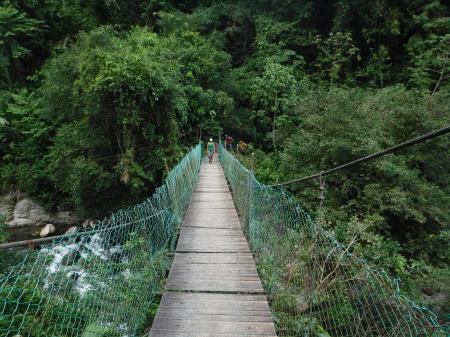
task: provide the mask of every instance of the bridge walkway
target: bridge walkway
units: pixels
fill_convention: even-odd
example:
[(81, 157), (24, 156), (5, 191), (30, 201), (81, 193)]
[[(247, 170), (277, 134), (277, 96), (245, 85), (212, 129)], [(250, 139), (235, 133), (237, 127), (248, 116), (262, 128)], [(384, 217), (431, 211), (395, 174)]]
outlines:
[(220, 163), (216, 158), (212, 164), (202, 161), (199, 177), (183, 221), (176, 251), (163, 296), (150, 332), (150, 337), (253, 337), (257, 336), (276, 337), (273, 321), (252, 254), (241, 228), (238, 216)]

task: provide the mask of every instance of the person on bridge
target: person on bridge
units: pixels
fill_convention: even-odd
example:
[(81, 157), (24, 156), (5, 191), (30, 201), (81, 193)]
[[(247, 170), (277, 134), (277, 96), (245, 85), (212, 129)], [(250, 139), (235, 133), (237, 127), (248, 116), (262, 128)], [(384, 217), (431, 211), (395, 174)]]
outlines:
[(234, 140), (232, 136), (228, 135), (226, 135), (225, 140), (226, 145), (226, 149), (229, 151), (231, 151), (233, 147), (233, 144)]
[(215, 145), (211, 137), (210, 140), (207, 145), (208, 157), (210, 165), (213, 161), (213, 158), (215, 150)]

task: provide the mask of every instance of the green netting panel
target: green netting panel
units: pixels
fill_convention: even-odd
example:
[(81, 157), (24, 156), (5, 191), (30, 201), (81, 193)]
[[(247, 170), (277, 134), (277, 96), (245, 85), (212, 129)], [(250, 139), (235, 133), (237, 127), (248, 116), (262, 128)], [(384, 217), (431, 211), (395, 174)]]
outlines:
[(15, 266), (0, 279), (0, 336), (81, 336), (85, 337), (104, 336), (136, 336), (147, 320), (156, 293), (161, 291), (170, 262), (167, 254), (173, 251), (181, 218), (187, 206), (197, 179), (201, 160), (201, 148), (199, 144), (170, 172), (163, 185), (156, 190), (152, 197), (133, 207), (119, 211), (100, 222), (93, 228), (69, 234), (38, 252), (28, 251), (22, 263)]
[(389, 277), (371, 268), (361, 260), (353, 256), (328, 233), (311, 220), (310, 216), (285, 192), (259, 183), (251, 172), (244, 167), (227, 151), (220, 147), (220, 159), (233, 191), (234, 200), (257, 265), (269, 302), (276, 325), (278, 336), (393, 336), (445, 336), (444, 332), (438, 329), (435, 316), (424, 308), (419, 307), (400, 294)]

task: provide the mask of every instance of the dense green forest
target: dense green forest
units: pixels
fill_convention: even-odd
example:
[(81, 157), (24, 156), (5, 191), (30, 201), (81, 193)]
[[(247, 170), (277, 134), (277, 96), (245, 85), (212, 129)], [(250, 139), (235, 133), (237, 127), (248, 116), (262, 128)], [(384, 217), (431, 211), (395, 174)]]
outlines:
[[(240, 158), (263, 183), (281, 182), (327, 169), (449, 124), (450, 120), (450, 8), (444, 0), (341, 0), (327, 1), (307, 0), (199, 1), (139, 0), (129, 2), (114, 0), (1, 0), (0, 12), (0, 178), (2, 191), (20, 191), (37, 198), (49, 209), (70, 209), (87, 216), (99, 216), (144, 198), (159, 184), (168, 171), (197, 140), (201, 130), (203, 138), (226, 133), (242, 141)], [(446, 136), (328, 177), (324, 206), (319, 211), (317, 183), (292, 185), (288, 188), (301, 204), (344, 243), (356, 232), (359, 239), (353, 251), (374, 264), (401, 278), (403, 288), (408, 295), (442, 313), (450, 308), (450, 209), (450, 138)]]

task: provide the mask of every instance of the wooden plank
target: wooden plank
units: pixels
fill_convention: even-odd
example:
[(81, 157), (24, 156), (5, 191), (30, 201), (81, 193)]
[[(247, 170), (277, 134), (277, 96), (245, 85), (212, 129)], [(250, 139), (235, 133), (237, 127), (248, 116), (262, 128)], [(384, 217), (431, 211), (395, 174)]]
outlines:
[[(255, 268), (255, 264), (253, 262), (249, 262), (243, 261), (244, 262), (238, 261), (234, 262), (230, 262), (226, 261), (228, 262), (221, 263), (221, 265), (226, 265), (234, 267), (245, 268)], [(189, 261), (181, 260), (171, 263), (173, 264), (171, 265), (175, 267), (183, 265), (198, 266), (208, 266), (215, 265), (215, 263), (199, 263), (197, 262), (193, 263)], [(180, 255), (187, 254), (191, 254), (189, 253), (179, 253)], [(212, 255), (214, 254), (210, 254), (208, 255)]]
[(211, 252), (215, 252), (219, 253), (225, 251), (229, 252), (234, 251), (243, 251), (250, 252), (247, 243), (241, 242), (235, 242), (237, 243), (229, 242), (225, 242), (214, 244), (210, 243), (206, 241), (201, 242), (197, 241), (196, 242), (188, 241), (179, 241), (177, 245), (177, 252), (190, 252), (188, 251), (195, 252), (204, 253)]
[(190, 264), (184, 265), (176, 264), (172, 266), (169, 276), (169, 279), (180, 279), (184, 278), (190, 280), (188, 279), (197, 277), (206, 278), (240, 278), (240, 277), (249, 279), (250, 278), (255, 278), (259, 279), (259, 276), (254, 266), (238, 266), (227, 264), (223, 265), (217, 264)]
[(201, 210), (192, 208), (188, 209), (185, 214), (185, 218), (191, 219), (200, 218), (206, 218), (211, 219), (211, 217), (215, 217), (213, 218), (220, 217), (226, 220), (228, 217), (232, 217), (235, 219), (239, 220), (238, 215), (238, 214), (235, 209), (218, 209), (214, 208), (202, 209)]
[(188, 243), (182, 243), (177, 245), (176, 252), (190, 253), (194, 252), (203, 253), (221, 253), (228, 252), (226, 253), (245, 252), (250, 252), (247, 245), (231, 244), (224, 244), (219, 246), (215, 245), (210, 245), (206, 244), (198, 245), (200, 244), (195, 245)]
[(212, 236), (208, 235), (200, 236), (202, 235), (184, 235), (179, 238), (179, 243), (184, 243), (192, 245), (198, 244), (201, 245), (215, 245), (220, 246), (237, 245), (241, 245), (248, 246), (247, 241), (243, 235), (238, 237), (234, 236), (227, 237), (225, 241), (223, 237)]
[(233, 200), (230, 194), (228, 193), (215, 192), (207, 193), (198, 193), (194, 192), (192, 196), (191, 201), (198, 201), (196, 202), (204, 201), (202, 202), (209, 201), (229, 201), (233, 202)]
[(194, 201), (196, 200), (191, 201), (191, 202), (188, 207), (188, 211), (191, 210), (191, 211), (195, 209), (196, 211), (200, 211), (212, 209), (220, 209), (224, 210), (228, 209), (235, 210), (235, 206), (233, 201), (230, 199), (228, 200), (220, 201), (210, 200)]
[(218, 170), (209, 170), (207, 171), (201, 171), (199, 175), (199, 177), (217, 177), (224, 178), (226, 180), (224, 173)]
[(216, 218), (220, 218), (227, 219), (230, 217), (234, 218), (234, 220), (239, 220), (238, 215), (235, 209), (216, 209), (212, 208), (199, 210), (191, 208), (186, 211), (185, 215), (185, 219), (191, 219), (202, 218), (211, 219), (212, 217)]
[[(219, 237), (222, 235), (238, 235), (242, 237), (244, 237), (244, 235), (240, 227), (232, 228), (216, 228), (212, 227), (212, 228), (206, 226), (203, 228), (198, 228), (186, 226), (182, 226), (180, 234), (183, 235), (207, 235)], [(238, 224), (237, 222), (234, 224)]]
[[(225, 190), (225, 188), (223, 188), (223, 191), (211, 191), (209, 194), (204, 192), (198, 192), (194, 191), (192, 194), (192, 198), (193, 198), (201, 196), (207, 197), (211, 197), (211, 194), (215, 194), (219, 195), (223, 197), (228, 197), (226, 198), (232, 199), (230, 192)], [(206, 188), (205, 188), (203, 189), (208, 189)]]
[[(171, 269), (171, 273), (179, 272), (200, 273), (215, 273), (213, 272), (222, 273), (230, 273), (230, 275), (237, 274), (245, 274), (250, 273), (255, 276), (258, 276), (257, 270), (254, 264), (250, 262), (248, 263), (221, 263), (217, 261), (213, 263), (187, 263), (186, 260), (174, 261)], [(179, 257), (179, 255), (188, 254), (193, 254), (191, 253), (180, 253), (175, 257)]]
[(212, 182), (215, 184), (220, 184), (224, 185), (227, 184), (228, 186), (228, 182), (225, 180), (225, 176), (222, 174), (223, 175), (213, 174), (209, 174), (205, 175), (199, 175), (197, 182)]
[(199, 177), (213, 178), (217, 177), (226, 179), (225, 178), (225, 176), (223, 172), (217, 171), (207, 171), (209, 172), (202, 171), (204, 172), (200, 172)]
[(229, 192), (229, 191), (228, 187), (202, 187), (198, 186), (194, 188), (194, 193), (202, 192), (204, 194), (222, 192)]
[(204, 222), (205, 224), (214, 223), (219, 224), (217, 223), (224, 224), (231, 224), (240, 225), (239, 218), (237, 214), (229, 213), (220, 213), (212, 213), (198, 214), (194, 215), (193, 213), (186, 213), (184, 220), (183, 218), (183, 223), (190, 222)]
[(255, 266), (251, 265), (224, 264), (214, 263), (216, 264), (181, 264), (177, 263), (179, 264), (174, 264), (171, 270), (170, 275), (178, 277), (182, 274), (187, 273), (189, 278), (192, 275), (220, 275), (224, 274), (230, 276), (250, 276), (259, 277)]
[(183, 226), (187, 227), (204, 228), (210, 228), (227, 229), (240, 228), (240, 224), (235, 223), (237, 224), (229, 223), (230, 224), (214, 222), (212, 223), (200, 223), (195, 221), (191, 222), (187, 221), (189, 222), (184, 222)]
[(173, 264), (177, 263), (204, 264), (218, 263), (223, 264), (254, 264), (253, 256), (247, 252), (247, 254), (243, 253), (236, 254), (222, 253), (211, 254), (207, 253), (181, 253), (183, 254), (176, 253), (174, 259)]
[[(237, 214), (237, 212), (235, 208), (228, 208), (224, 209), (218, 208), (211, 208), (207, 207), (206, 203), (198, 203), (197, 201), (198, 206), (204, 205), (203, 206), (201, 210), (196, 209), (194, 213), (200, 215), (212, 213), (218, 214), (216, 213), (229, 214)], [(190, 204), (189, 204), (187, 212), (189, 212), (189, 208)]]
[(202, 227), (198, 227), (182, 226), (180, 234), (183, 234), (182, 240), (186, 236), (188, 240), (193, 237), (197, 238), (197, 237), (202, 239), (206, 236), (210, 237), (212, 241), (213, 240), (225, 241), (221, 236), (228, 236), (232, 239), (240, 238), (245, 240), (245, 236), (241, 229), (237, 226), (233, 228), (217, 228), (206, 226)]
[(177, 248), (177, 252), (197, 252), (201, 253), (201, 252), (205, 253), (220, 252), (250, 252), (248, 246), (246, 242), (222, 243), (218, 244), (210, 243), (205, 240), (204, 242), (198, 242), (182, 241), (178, 243)]
[(230, 301), (235, 302), (267, 301), (266, 295), (257, 295), (235, 294), (196, 293), (166, 292), (161, 300), (161, 305), (165, 306), (166, 300), (171, 299), (179, 299), (184, 300), (184, 305), (188, 305), (190, 306), (194, 305), (198, 302), (201, 302), (200, 306), (204, 307), (203, 302), (206, 301), (216, 301), (220, 303), (218, 308), (222, 308), (227, 303)]
[(194, 223), (205, 225), (202, 227), (210, 227), (214, 228), (216, 224), (221, 224), (226, 226), (224, 227), (229, 227), (232, 225), (236, 227), (241, 227), (240, 223), (239, 218), (236, 214), (212, 213), (194, 216), (192, 213), (186, 213), (185, 217), (183, 220), (183, 225), (188, 223), (190, 224)]
[(234, 208), (233, 209), (207, 208), (200, 209), (188, 208), (187, 212), (186, 210), (185, 218), (207, 217), (210, 218), (213, 216), (218, 217), (222, 216), (224, 218), (231, 216), (236, 218), (238, 214)]
[[(223, 193), (230, 193), (230, 188), (227, 182), (225, 181), (219, 181), (221, 182), (214, 181), (217, 179), (212, 177), (199, 177), (194, 187), (194, 191), (195, 193), (195, 189), (203, 188), (204, 189), (212, 188), (219, 189), (224, 189)], [(222, 180), (222, 178), (218, 177), (216, 178), (221, 180)]]
[(207, 236), (220, 237), (225, 236), (240, 237), (244, 238), (242, 231), (239, 227), (231, 228), (222, 228), (198, 227), (194, 227), (184, 226), (181, 228), (180, 235), (183, 236), (188, 235), (193, 236), (191, 235), (198, 236)]
[[(231, 314), (227, 312), (222, 313), (222, 312), (213, 309), (211, 310), (205, 309), (204, 312), (200, 312), (191, 310), (181, 310), (177, 308), (163, 309), (161, 307), (159, 314), (158, 319), (166, 318), (167, 319), (172, 319), (174, 316), (180, 319), (186, 319), (202, 321), (215, 320), (225, 321), (232, 322), (273, 322), (273, 319), (271, 315), (263, 315), (257, 311), (240, 313), (242, 312), (235, 312)], [(255, 313), (252, 316), (251, 313)]]
[(248, 287), (248, 292), (260, 291), (262, 291), (260, 281), (258, 276), (253, 274), (249, 275), (232, 275), (222, 272), (223, 273), (216, 272), (218, 273), (198, 273), (195, 275), (191, 275), (188, 273), (179, 273), (176, 275), (171, 275), (167, 282), (168, 287), (172, 285), (196, 284), (205, 288), (200, 291), (211, 291), (208, 287), (219, 287), (217, 286), (226, 287), (219, 290), (222, 292), (232, 293), (233, 291), (227, 289), (228, 285), (227, 283), (231, 283), (230, 287)]
[(191, 278), (189, 279), (169, 279), (166, 285), (166, 289), (172, 290), (176, 290), (212, 292), (224, 292), (253, 293), (264, 293), (261, 283), (259, 279), (245, 279), (233, 278), (225, 279)]
[(262, 336), (265, 335), (274, 335), (273, 323), (261, 322), (227, 322), (216, 320), (218, 321), (205, 321), (199, 322), (194, 320), (186, 319), (174, 320), (176, 319), (167, 319), (165, 320), (156, 320), (153, 325), (154, 329), (158, 330), (181, 331), (191, 332), (195, 337), (194, 333), (201, 333), (218, 332), (232, 334), (240, 334), (245, 331), (248, 334), (253, 334)]
[[(159, 317), (176, 318), (180, 317), (179, 313), (190, 314), (192, 320), (199, 319), (198, 315), (203, 318), (206, 316), (210, 316), (209, 320), (222, 316), (232, 317), (237, 321), (249, 321), (253, 320), (258, 321), (258, 317), (265, 321), (272, 318), (272, 316), (269, 309), (252, 309), (255, 307), (255, 303), (248, 302), (243, 305), (239, 305), (237, 302), (233, 302), (228, 306), (222, 308), (220, 302), (211, 302), (207, 301), (199, 303), (202, 307), (194, 307), (176, 306), (176, 304), (160, 307), (161, 313)], [(239, 319), (239, 316), (242, 316), (245, 315), (247, 319)], [(220, 307), (216, 307), (218, 304)]]
[(202, 186), (202, 185), (206, 186), (221, 187), (228, 187), (228, 184), (226, 180), (223, 180), (219, 178), (211, 177), (199, 177), (197, 181), (197, 186)]
[[(191, 332), (178, 331), (156, 330), (152, 330), (150, 336), (153, 337), (235, 337), (239, 336), (248, 337), (253, 337), (262, 336), (258, 334), (240, 334), (238, 335), (234, 334), (230, 334), (217, 332), (199, 333), (192, 334)], [(275, 335), (264, 335), (264, 337), (278, 337)]]
[(193, 245), (198, 244), (205, 244), (212, 245), (225, 246), (231, 244), (233, 245), (238, 244), (248, 245), (244, 235), (238, 236), (230, 236), (225, 239), (222, 237), (218, 237), (214, 235), (188, 235), (186, 234), (179, 238), (179, 242), (185, 243)]
[(238, 214), (234, 211), (230, 210), (224, 213), (223, 210), (208, 209), (210, 210), (205, 210), (200, 213), (193, 212), (195, 210), (190, 210), (185, 214), (184, 221), (203, 220), (212, 221), (210, 220), (218, 221), (222, 221), (222, 222), (231, 220), (235, 222), (239, 222)]
[(183, 220), (183, 225), (190, 226), (209, 227), (214, 228), (221, 227), (218, 225), (223, 225), (223, 228), (234, 227), (241, 227), (238, 216), (236, 215), (225, 216), (226, 215), (218, 215), (214, 214), (206, 216), (192, 216), (188, 213)]

